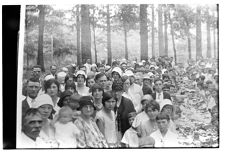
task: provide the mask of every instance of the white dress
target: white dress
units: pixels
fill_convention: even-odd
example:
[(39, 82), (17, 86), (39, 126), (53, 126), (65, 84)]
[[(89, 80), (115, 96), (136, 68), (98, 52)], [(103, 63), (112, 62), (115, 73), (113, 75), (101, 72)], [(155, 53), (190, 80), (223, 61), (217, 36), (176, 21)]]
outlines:
[(127, 145), (127, 147), (139, 147), (139, 139), (136, 131), (131, 127), (130, 129), (129, 127), (128, 131), (127, 129), (121, 141), (123, 143)]
[(143, 96), (143, 92), (141, 86), (138, 85), (134, 83), (134, 84), (131, 85), (128, 90), (128, 94), (131, 96), (134, 107), (137, 113), (139, 113), (141, 110), (142, 109), (141, 100)]
[(77, 146), (77, 138), (80, 132), (79, 130), (76, 126), (76, 125), (71, 122), (69, 122), (65, 124), (59, 123), (61, 122), (56, 122), (55, 125), (55, 137), (57, 141), (59, 144), (59, 148), (76, 148)]

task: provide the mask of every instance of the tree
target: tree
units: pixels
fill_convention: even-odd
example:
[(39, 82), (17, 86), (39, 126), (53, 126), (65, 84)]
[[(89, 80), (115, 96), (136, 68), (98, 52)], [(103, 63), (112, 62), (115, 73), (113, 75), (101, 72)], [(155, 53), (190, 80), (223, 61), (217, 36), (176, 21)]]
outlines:
[(148, 60), (148, 33), (147, 18), (147, 9), (148, 5), (146, 4), (141, 4), (140, 7), (140, 44), (141, 56), (141, 60)]
[(80, 42), (81, 44), (80, 39), (80, 28), (81, 30), (80, 25), (80, 13), (79, 9), (80, 7), (78, 4), (76, 7), (76, 23), (77, 37), (77, 63), (79, 66), (82, 62), (82, 56), (80, 48)]
[(40, 12), (39, 13), (39, 26), (38, 41), (38, 51), (37, 64), (41, 66), (43, 72), (44, 71), (45, 71), (44, 63), (43, 50), (43, 41), (44, 29), (45, 11), (45, 6), (41, 5), (39, 5), (38, 8)]
[(112, 62), (112, 58), (111, 45), (111, 31), (110, 18), (110, 14), (109, 5), (107, 5), (107, 43), (108, 57), (108, 63), (110, 66)]
[(88, 59), (90, 59), (92, 62), (91, 51), (91, 33), (90, 29), (89, 12), (89, 5), (81, 5), (81, 44), (82, 58), (83, 62)]
[(152, 57), (155, 57), (155, 47), (154, 42), (155, 44), (154, 39), (155, 35), (154, 37), (155, 32), (154, 25), (155, 20), (154, 13), (154, 5), (153, 3), (151, 7), (152, 9), (152, 25), (151, 23), (152, 31)]
[(196, 60), (197, 58), (198, 57), (202, 57), (202, 39), (201, 24), (201, 7), (199, 6), (197, 7), (196, 20)]
[(209, 9), (207, 6), (206, 11), (206, 15), (207, 19), (206, 23), (207, 33), (207, 57), (210, 58), (211, 58), (211, 36), (210, 32), (211, 18), (209, 14)]
[(163, 34), (163, 30), (162, 17), (162, 6), (160, 3), (158, 6), (158, 40), (159, 44), (158, 42), (159, 46), (159, 56), (164, 56), (165, 55), (164, 48)]
[(167, 18), (168, 14), (168, 9), (167, 5), (164, 5), (164, 26), (165, 24), (164, 29), (164, 33), (165, 47), (165, 55), (168, 56), (168, 37), (167, 30), (168, 26), (167, 22), (168, 18), (167, 20), (168, 16)]

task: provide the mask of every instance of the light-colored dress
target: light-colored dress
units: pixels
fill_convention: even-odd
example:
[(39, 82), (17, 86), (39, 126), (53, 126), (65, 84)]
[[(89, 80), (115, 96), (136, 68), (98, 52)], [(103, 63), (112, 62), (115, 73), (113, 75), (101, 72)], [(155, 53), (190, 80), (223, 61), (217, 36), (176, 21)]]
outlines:
[(135, 147), (133, 148), (138, 147), (139, 147), (139, 139), (136, 131), (131, 127), (125, 132), (125, 133), (121, 141), (122, 143), (126, 144), (127, 147), (132, 147), (130, 148)]
[(108, 145), (105, 138), (98, 128), (94, 120), (92, 118), (89, 124), (85, 121), (80, 117), (81, 118), (76, 119), (74, 123), (78, 128), (81, 132), (81, 136), (80, 138), (84, 143), (82, 147), (87, 148), (108, 148)]

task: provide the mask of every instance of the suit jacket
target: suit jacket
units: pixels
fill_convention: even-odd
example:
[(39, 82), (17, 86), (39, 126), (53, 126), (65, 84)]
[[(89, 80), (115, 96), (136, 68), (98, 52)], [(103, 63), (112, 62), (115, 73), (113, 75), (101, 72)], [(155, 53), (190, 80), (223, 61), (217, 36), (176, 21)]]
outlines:
[[(167, 99), (172, 100), (170, 94), (166, 92), (163, 92), (163, 99)], [(156, 93), (153, 93), (152, 96), (155, 101), (156, 99)]]
[(27, 97), (26, 99), (22, 101), (22, 118), (24, 116), (26, 112), (30, 107), (27, 101)]
[(134, 106), (131, 100), (127, 98), (123, 97), (122, 97), (120, 106), (117, 109), (117, 117), (118, 129), (121, 131), (122, 135), (123, 136), (126, 130), (130, 128), (131, 127), (129, 123), (128, 116), (129, 113), (132, 112), (136, 112), (134, 108)]

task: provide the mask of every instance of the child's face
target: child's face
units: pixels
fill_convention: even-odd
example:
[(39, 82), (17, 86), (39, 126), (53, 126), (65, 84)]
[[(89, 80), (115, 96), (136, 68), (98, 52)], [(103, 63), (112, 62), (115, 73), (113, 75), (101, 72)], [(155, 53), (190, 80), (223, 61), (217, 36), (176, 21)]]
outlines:
[(65, 124), (71, 121), (72, 121), (72, 114), (68, 112), (63, 112), (60, 114), (59, 121), (59, 122)]
[(157, 124), (160, 131), (163, 131), (167, 130), (169, 125), (169, 121), (166, 119), (159, 119), (161, 120), (157, 120)]
[(128, 120), (130, 125), (132, 125), (135, 118), (136, 117), (130, 117)]

